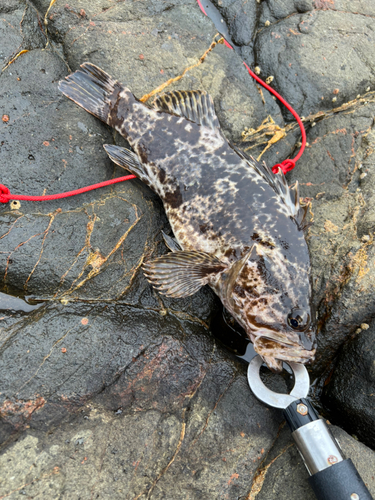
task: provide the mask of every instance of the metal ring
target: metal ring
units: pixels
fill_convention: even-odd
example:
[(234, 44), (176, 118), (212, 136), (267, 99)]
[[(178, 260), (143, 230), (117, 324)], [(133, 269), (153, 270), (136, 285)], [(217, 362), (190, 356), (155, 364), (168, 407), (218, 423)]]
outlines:
[(277, 393), (267, 388), (264, 384), (260, 377), (260, 369), (263, 363), (263, 360), (259, 354), (253, 358), (249, 364), (247, 375), (248, 375), (248, 382), (252, 391), (257, 398), (264, 403), (272, 407), (283, 409), (287, 408), (293, 401), (306, 397), (308, 393), (310, 385), (309, 375), (305, 366), (301, 364), (290, 361), (287, 362), (293, 372), (295, 383), (293, 389), (290, 394)]

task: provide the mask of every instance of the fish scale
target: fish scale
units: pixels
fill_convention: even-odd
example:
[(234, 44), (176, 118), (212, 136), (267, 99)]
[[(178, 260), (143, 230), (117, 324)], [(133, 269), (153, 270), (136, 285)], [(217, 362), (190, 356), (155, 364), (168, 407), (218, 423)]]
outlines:
[(147, 278), (160, 292), (173, 297), (184, 297), (192, 294), (208, 283), (229, 311), (246, 331), (255, 348), (271, 369), (281, 370), (282, 360), (304, 362), (313, 359), (315, 333), (314, 320), (311, 308), (310, 259), (303, 231), (307, 227), (306, 208), (299, 205), (298, 186), (290, 190), (282, 173), (274, 175), (266, 165), (257, 162), (228, 142), (221, 131), (211, 98), (203, 91), (174, 91), (158, 96), (152, 108), (137, 100), (130, 91), (94, 65), (85, 62), (81, 68), (59, 84), (61, 91), (76, 103), (114, 128), (128, 140), (134, 152), (112, 145), (104, 146), (111, 159), (137, 176), (160, 196), (178, 245), (166, 242), (172, 252), (145, 264), (144, 269)]

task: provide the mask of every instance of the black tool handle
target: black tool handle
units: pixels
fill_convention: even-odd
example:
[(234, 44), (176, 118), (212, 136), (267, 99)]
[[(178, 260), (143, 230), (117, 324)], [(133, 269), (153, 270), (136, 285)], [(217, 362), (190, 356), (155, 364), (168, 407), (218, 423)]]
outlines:
[(309, 400), (302, 398), (292, 402), (284, 411), (284, 416), (290, 428), (292, 433), (300, 428), (313, 421), (319, 420), (319, 416)]
[(373, 499), (360, 476), (354, 465), (350, 459), (346, 459), (316, 473), (309, 478), (309, 482), (318, 500), (373, 500)]
[(303, 398), (293, 401), (284, 411), (284, 415), (290, 427), (298, 449), (310, 474), (309, 481), (318, 500), (373, 500), (369, 492), (351, 460), (344, 457), (337, 441), (331, 433), (324, 420), (320, 419), (317, 413), (309, 401)]

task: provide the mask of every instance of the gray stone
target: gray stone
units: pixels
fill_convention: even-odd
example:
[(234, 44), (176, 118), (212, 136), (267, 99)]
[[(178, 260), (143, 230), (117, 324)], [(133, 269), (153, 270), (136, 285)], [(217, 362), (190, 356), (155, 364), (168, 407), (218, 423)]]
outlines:
[[(318, 315), (318, 357), (312, 369), (315, 374), (323, 372), (341, 345), (352, 336), (361, 323), (369, 323), (374, 314), (373, 261), (374, 257), (373, 234), (375, 229), (374, 222), (374, 192), (371, 186), (374, 138), (373, 134), (374, 94), (368, 99), (358, 99), (338, 113), (328, 113), (315, 120), (316, 126), (308, 129), (308, 147), (297, 167), (288, 177), (291, 182), (298, 180), (301, 187), (301, 195), (312, 203), (310, 209), (314, 222), (309, 231), (307, 237), (311, 254), (313, 270), (314, 301)], [(363, 239), (363, 235), (372, 235), (367, 239)]]
[(316, 10), (302, 14), (293, 15), (261, 29), (255, 41), (255, 63), (262, 68), (262, 77), (274, 76), (273, 87), (302, 115), (307, 115), (322, 109), (329, 109), (355, 98), (357, 94), (364, 94), (368, 87), (374, 87), (374, 63), (375, 57), (373, 40), (375, 36), (375, 19), (370, 16), (357, 15), (353, 13)]
[(372, 2), (368, 2), (365, 0), (313, 0), (314, 8), (324, 10), (329, 10), (346, 11), (361, 15), (369, 16), (370, 17), (375, 15), (375, 6)]
[(29, 51), (34, 49), (43, 47), (46, 43), (46, 39), (42, 20), (38, 13), (30, 4), (25, 1), (19, 0), (2, 0), (0, 7), (0, 38), (2, 42), (0, 48), (0, 63), (2, 70), (8, 65), (23, 51)]

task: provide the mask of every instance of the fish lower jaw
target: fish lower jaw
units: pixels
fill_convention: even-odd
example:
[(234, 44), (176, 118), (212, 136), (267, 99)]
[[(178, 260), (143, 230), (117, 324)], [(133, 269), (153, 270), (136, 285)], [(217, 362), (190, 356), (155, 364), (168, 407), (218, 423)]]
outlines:
[(255, 331), (251, 331), (247, 333), (253, 343), (260, 342), (267, 342), (267, 341), (275, 343), (279, 346), (287, 348), (291, 348), (302, 349), (299, 343), (293, 340), (282, 334), (275, 332), (271, 330), (257, 330)]
[(289, 362), (287, 361), (304, 364), (314, 361), (316, 349), (310, 350), (303, 349), (298, 343), (277, 340), (265, 335), (260, 336), (252, 334), (250, 336), (252, 342), (253, 342), (255, 351), (260, 355), (271, 369), (275, 371), (275, 366), (279, 366), (282, 361)]

